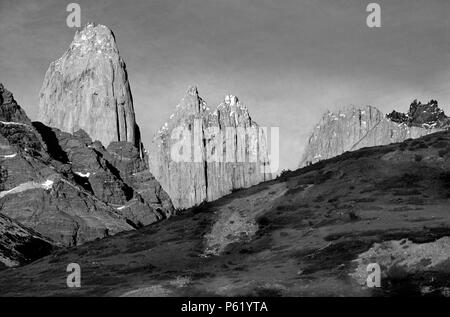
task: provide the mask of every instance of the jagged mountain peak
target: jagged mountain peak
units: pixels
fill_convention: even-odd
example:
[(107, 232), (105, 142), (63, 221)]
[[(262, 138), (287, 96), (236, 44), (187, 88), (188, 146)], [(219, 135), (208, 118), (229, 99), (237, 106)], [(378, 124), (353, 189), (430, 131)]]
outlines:
[(68, 49), (61, 58), (51, 63), (51, 66), (58, 70), (63, 71), (62, 68), (68, 67), (82, 57), (97, 59), (112, 59), (112, 60), (116, 59), (123, 64), (123, 62), (119, 54), (114, 34), (108, 27), (100, 24), (88, 23), (82, 29), (77, 30), (71, 43)]
[(0, 121), (7, 122), (15, 122), (27, 124), (31, 124), (30, 120), (24, 111), (17, 103), (14, 99), (13, 94), (4, 87), (2, 83), (0, 83)]
[(223, 118), (225, 117), (229, 117), (231, 122), (236, 126), (240, 125), (247, 126), (256, 125), (256, 123), (252, 122), (248, 109), (239, 99), (239, 98), (233, 95), (229, 94), (225, 96), (223, 103), (218, 105), (216, 112), (219, 116)]
[(423, 104), (415, 99), (410, 105), (408, 113), (403, 113), (395, 111), (395, 110), (388, 114), (387, 113), (387, 118), (395, 122), (405, 124), (409, 126), (430, 127), (441, 127), (450, 126), (450, 119), (445, 113), (439, 106), (437, 101), (432, 99), (427, 104)]
[(197, 96), (198, 96), (198, 89), (196, 85), (190, 85), (186, 91), (186, 95)]
[(132, 97), (125, 65), (117, 49), (115, 38), (111, 30), (106, 26), (90, 23), (76, 33), (74, 39), (69, 48), (60, 59), (52, 63), (46, 73), (40, 95), (38, 120), (47, 125), (58, 128), (66, 132), (72, 133), (80, 129), (85, 130), (93, 140), (99, 140), (107, 147), (111, 142), (124, 141), (132, 143), (137, 147), (141, 148), (139, 128), (136, 123)]
[[(375, 107), (369, 105), (359, 106), (351, 105), (344, 107), (340, 110), (333, 112), (329, 111), (322, 117), (320, 121), (313, 130), (305, 148), (300, 164), (300, 167), (339, 155), (347, 151), (353, 151), (363, 147), (368, 147), (388, 144), (403, 141), (409, 138), (416, 138), (445, 128), (445, 126), (425, 123), (424, 118), (429, 118), (430, 113), (436, 116), (443, 116), (436, 109), (434, 101), (429, 108), (434, 111), (429, 111), (425, 110), (422, 104), (416, 102), (411, 106), (410, 111), (411, 115), (407, 115), (395, 112), (388, 115), (387, 116)], [(410, 117), (420, 117), (411, 121), (422, 124), (410, 124)]]
[(193, 114), (197, 114), (201, 112), (206, 109), (206, 103), (199, 95), (198, 89), (196, 85), (192, 85), (188, 87), (184, 96), (177, 107), (177, 111), (182, 113), (186, 115)]
[(237, 97), (233, 95), (226, 95), (224, 99), (225, 104), (234, 105), (236, 105), (238, 102), (239, 101)]
[(71, 44), (71, 49), (74, 50), (78, 48), (82, 53), (86, 53), (87, 50), (92, 50), (98, 53), (113, 52), (118, 52), (116, 43), (114, 35), (112, 31), (106, 26), (98, 24), (90, 23), (83, 28), (79, 31), (77, 31)]
[[(258, 125), (252, 121), (245, 106), (234, 95), (227, 95), (214, 111), (210, 110), (206, 103), (198, 94), (197, 86), (191, 86), (173, 113), (156, 134), (151, 145), (152, 149), (149, 155), (149, 162), (150, 170), (172, 199), (175, 207), (180, 208), (186, 208), (194, 206), (206, 201), (212, 201), (230, 193), (235, 189), (248, 187), (271, 178), (268, 163), (268, 154), (265, 142), (258, 137)], [(174, 152), (182, 144), (183, 159), (174, 158)], [(211, 157), (217, 157), (216, 161)]]
[(15, 102), (13, 96), (11, 92), (6, 89), (2, 83), (0, 83), (0, 102), (1, 104), (5, 103), (10, 103)]

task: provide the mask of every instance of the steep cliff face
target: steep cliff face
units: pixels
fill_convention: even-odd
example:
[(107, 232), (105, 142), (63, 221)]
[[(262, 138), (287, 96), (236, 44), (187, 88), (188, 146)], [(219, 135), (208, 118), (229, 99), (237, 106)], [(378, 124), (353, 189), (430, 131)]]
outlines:
[(212, 201), (230, 193), (236, 189), (248, 187), (271, 178), (266, 141), (264, 132), (251, 118), (246, 107), (234, 96), (227, 96), (224, 102), (218, 106), (216, 110), (211, 111), (204, 100), (200, 98), (196, 87), (190, 87), (169, 120), (158, 132), (154, 139), (149, 152), (149, 166), (152, 173), (170, 196), (175, 207), (180, 209), (192, 207), (206, 201)]
[[(347, 151), (353, 151), (361, 148), (388, 144), (403, 141), (410, 138), (416, 138), (445, 129), (447, 124), (439, 120), (423, 122), (416, 119), (409, 119), (411, 115), (393, 112), (388, 117), (376, 108), (371, 106), (366, 106), (360, 107), (350, 106), (336, 113), (329, 112), (324, 115), (319, 123), (314, 129), (309, 139), (300, 163), (301, 167), (326, 159), (339, 155)], [(420, 109), (421, 117), (429, 110)], [(413, 113), (418, 116), (416, 109)]]
[(125, 65), (119, 54), (113, 33), (106, 26), (89, 24), (84, 29), (76, 33), (74, 39), (69, 48), (60, 59), (52, 63), (46, 73), (40, 94), (39, 113), (38, 120), (49, 126), (54, 127), (70, 133), (83, 129), (95, 140), (99, 140), (106, 146), (115, 141), (127, 141), (140, 148), (140, 137), (139, 130), (136, 124), (132, 98)]
[[(72, 134), (48, 127), (40, 122), (26, 123), (0, 120), (0, 212), (23, 225), (34, 230), (56, 242), (66, 245), (78, 245), (88, 241), (109, 236), (122, 231), (131, 230), (142, 225), (147, 225), (171, 215), (173, 208), (169, 198), (149, 172), (145, 160), (140, 157), (139, 150), (128, 142), (112, 142), (107, 151), (99, 141), (93, 142), (87, 133), (81, 130)], [(18, 112), (24, 112), (18, 105)]]

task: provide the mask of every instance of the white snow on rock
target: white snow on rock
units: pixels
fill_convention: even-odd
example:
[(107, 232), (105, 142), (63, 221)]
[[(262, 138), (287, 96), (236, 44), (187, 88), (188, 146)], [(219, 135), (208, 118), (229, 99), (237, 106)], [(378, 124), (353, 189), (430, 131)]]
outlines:
[(79, 172), (75, 172), (75, 174), (80, 175), (78, 176), (86, 178), (90, 177), (90, 172), (85, 173)]
[(46, 181), (42, 183), (38, 183), (33, 181), (23, 183), (9, 190), (3, 191), (0, 192), (0, 198), (2, 198), (7, 195), (10, 194), (14, 194), (22, 192), (33, 189), (37, 189), (41, 188), (47, 190), (51, 189), (53, 187), (54, 181), (52, 180), (46, 180)]
[(26, 126), (26, 124), (17, 122), (10, 122), (0, 121), (0, 123), (1, 123), (5, 125), (17, 125)]
[(3, 155), (2, 158), (12, 158), (16, 157), (17, 153), (15, 153), (13, 154), (7, 155)]
[(54, 181), (52, 180), (46, 180), (43, 184), (42, 182), (42, 187), (47, 190), (52, 188), (54, 183)]

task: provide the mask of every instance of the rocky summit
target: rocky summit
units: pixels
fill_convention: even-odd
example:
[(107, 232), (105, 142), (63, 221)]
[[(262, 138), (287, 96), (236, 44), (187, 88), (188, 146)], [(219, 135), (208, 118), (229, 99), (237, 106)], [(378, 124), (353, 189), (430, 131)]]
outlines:
[(417, 138), (428, 134), (446, 129), (450, 126), (449, 121), (441, 109), (437, 108), (437, 102), (432, 100), (429, 104), (424, 105), (415, 101), (411, 105), (409, 113), (405, 114), (394, 111), (386, 116), (376, 108), (371, 106), (356, 107), (351, 105), (335, 113), (328, 111), (315, 127), (307, 143), (300, 163), (301, 167), (351, 151), (361, 148), (388, 144), (403, 141), (410, 138)]
[(39, 113), (38, 120), (49, 126), (71, 133), (81, 129), (87, 132), (93, 140), (98, 140), (107, 147), (112, 142), (128, 141), (140, 149), (141, 145), (139, 128), (136, 123), (132, 97), (125, 64), (120, 56), (113, 33), (106, 26), (100, 25), (88, 24), (80, 31), (76, 33), (74, 39), (69, 48), (60, 59), (52, 63), (46, 73), (40, 94)]
[(0, 117), (2, 121), (9, 122), (15, 122), (27, 124), (31, 124), (31, 121), (23, 110), (17, 103), (14, 98), (11, 92), (4, 88), (3, 84), (0, 83)]
[[(169, 198), (148, 170), (146, 161), (140, 157), (139, 151), (133, 144), (126, 142), (112, 142), (106, 150), (98, 140), (94, 142), (85, 131), (79, 130), (72, 134), (45, 125), (39, 122), (27, 123), (12, 121), (8, 111), (8, 115), (0, 117), (0, 212), (23, 225), (32, 229), (58, 244), (69, 246), (104, 237), (152, 223), (171, 215), (173, 208)], [(17, 113), (25, 114), (18, 105)]]
[(181, 209), (192, 207), (206, 201), (213, 201), (240, 188), (246, 188), (271, 178), (267, 145), (264, 132), (250, 117), (247, 107), (240, 102), (237, 97), (230, 95), (226, 96), (224, 101), (212, 112), (204, 100), (199, 96), (197, 87), (191, 86), (177, 107), (175, 112), (157, 133), (153, 140), (149, 153), (149, 162), (150, 170), (170, 196), (175, 207)]

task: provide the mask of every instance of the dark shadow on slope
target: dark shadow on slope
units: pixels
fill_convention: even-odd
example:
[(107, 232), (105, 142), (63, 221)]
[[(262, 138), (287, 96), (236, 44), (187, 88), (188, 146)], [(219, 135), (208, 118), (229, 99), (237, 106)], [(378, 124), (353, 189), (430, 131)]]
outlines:
[(65, 164), (68, 163), (68, 159), (67, 155), (60, 146), (56, 135), (53, 130), (49, 127), (40, 122), (33, 122), (32, 124), (34, 128), (38, 131), (47, 147), (47, 151), (52, 158), (61, 162)]

